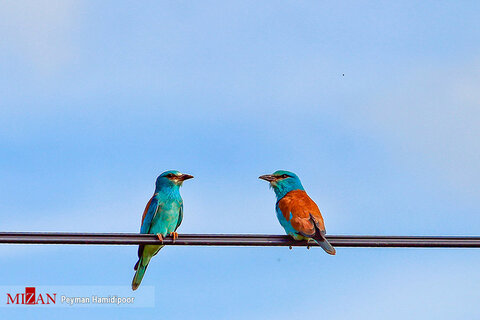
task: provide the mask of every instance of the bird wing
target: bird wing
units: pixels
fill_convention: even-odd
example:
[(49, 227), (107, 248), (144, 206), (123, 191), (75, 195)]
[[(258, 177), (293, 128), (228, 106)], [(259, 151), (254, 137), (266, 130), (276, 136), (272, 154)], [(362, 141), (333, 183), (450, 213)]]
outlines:
[(278, 206), (282, 214), (285, 218), (299, 234), (309, 237), (315, 236), (317, 230), (325, 234), (325, 228), (323, 218), (319, 209), (315, 202), (302, 190), (295, 190), (288, 193), (278, 202)]
[(142, 217), (142, 220), (140, 233), (144, 234), (149, 233), (152, 221), (158, 211), (159, 207), (159, 203), (157, 198), (156, 195), (158, 194), (154, 194), (147, 204)]
[[(142, 220), (140, 232), (142, 234), (148, 234), (150, 230), (153, 219), (158, 211), (159, 207), (159, 203), (157, 198), (156, 195), (158, 194), (154, 194), (147, 204), (142, 216)], [(143, 251), (145, 246), (143, 245), (139, 245), (138, 252), (138, 257), (141, 258), (143, 254)], [(135, 266), (135, 270), (137, 270), (138, 265), (138, 261)]]
[(177, 224), (174, 230), (176, 231), (182, 222), (183, 218), (183, 200), (180, 204), (179, 216), (178, 217)]

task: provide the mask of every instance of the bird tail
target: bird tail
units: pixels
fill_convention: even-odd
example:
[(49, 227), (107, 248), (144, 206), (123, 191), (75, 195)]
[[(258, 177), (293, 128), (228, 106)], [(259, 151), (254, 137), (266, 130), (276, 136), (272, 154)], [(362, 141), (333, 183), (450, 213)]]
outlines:
[(144, 264), (143, 257), (140, 257), (136, 264), (134, 268), (136, 271), (136, 272), (132, 281), (132, 290), (136, 290), (139, 286), (143, 278), (148, 265), (148, 261), (146, 264)]
[(314, 233), (313, 239), (319, 246), (323, 248), (323, 250), (329, 254), (333, 255), (337, 254), (335, 249), (328, 241), (325, 236), (326, 233), (325, 230), (320, 230), (314, 217), (310, 214), (310, 217), (313, 222), (315, 230), (315, 235)]
[(334, 255), (336, 254), (336, 251), (334, 247), (329, 243), (327, 239), (323, 237), (324, 238), (320, 240), (314, 238), (314, 240), (319, 246), (323, 248), (323, 250), (329, 254)]

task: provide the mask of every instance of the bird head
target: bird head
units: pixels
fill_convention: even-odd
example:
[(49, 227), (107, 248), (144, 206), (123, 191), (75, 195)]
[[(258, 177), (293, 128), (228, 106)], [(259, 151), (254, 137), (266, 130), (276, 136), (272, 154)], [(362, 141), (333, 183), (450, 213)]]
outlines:
[(183, 181), (193, 178), (193, 176), (192, 175), (184, 174), (176, 170), (169, 170), (171, 171), (167, 171), (163, 172), (160, 176), (159, 175), (156, 181), (156, 190), (159, 190), (165, 187), (179, 187), (182, 185)]
[(295, 173), (283, 170), (279, 170), (269, 175), (263, 175), (258, 178), (269, 182), (275, 193), (278, 199), (280, 199), (284, 196), (289, 192), (295, 190), (304, 190), (300, 180)]

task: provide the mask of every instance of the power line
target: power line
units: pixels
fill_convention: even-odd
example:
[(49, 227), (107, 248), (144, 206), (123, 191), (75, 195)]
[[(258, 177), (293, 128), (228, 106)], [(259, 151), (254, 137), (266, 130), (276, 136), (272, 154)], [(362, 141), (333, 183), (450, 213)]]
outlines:
[[(52, 232), (0, 232), (0, 244), (66, 244), (89, 245), (134, 245), (161, 244), (156, 235), (129, 233), (74, 233)], [(456, 248), (480, 248), (480, 236), (364, 236), (342, 235), (332, 235), (326, 237), (334, 247), (393, 247)], [(195, 246), (307, 246), (306, 241), (295, 241), (288, 236), (272, 235), (232, 234), (179, 234), (179, 238), (174, 241), (171, 237), (165, 237), (163, 244), (168, 245)], [(311, 243), (308, 245), (313, 247), (317, 244)]]

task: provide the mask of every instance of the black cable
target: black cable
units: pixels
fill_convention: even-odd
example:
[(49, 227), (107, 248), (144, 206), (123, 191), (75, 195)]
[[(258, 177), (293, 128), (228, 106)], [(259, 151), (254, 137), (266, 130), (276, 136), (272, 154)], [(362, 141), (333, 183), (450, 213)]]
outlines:
[[(94, 245), (119, 245), (162, 244), (155, 235), (149, 235), (130, 233), (74, 233), (52, 232), (0, 232), (0, 244), (71, 244)], [(371, 236), (333, 235), (326, 237), (334, 247), (414, 247), (461, 248), (480, 248), (480, 236)], [(175, 241), (170, 237), (165, 237), (163, 245), (201, 246), (313, 246), (317, 244), (304, 241), (295, 241), (290, 236), (268, 235), (238, 234), (179, 234), (179, 238)]]

